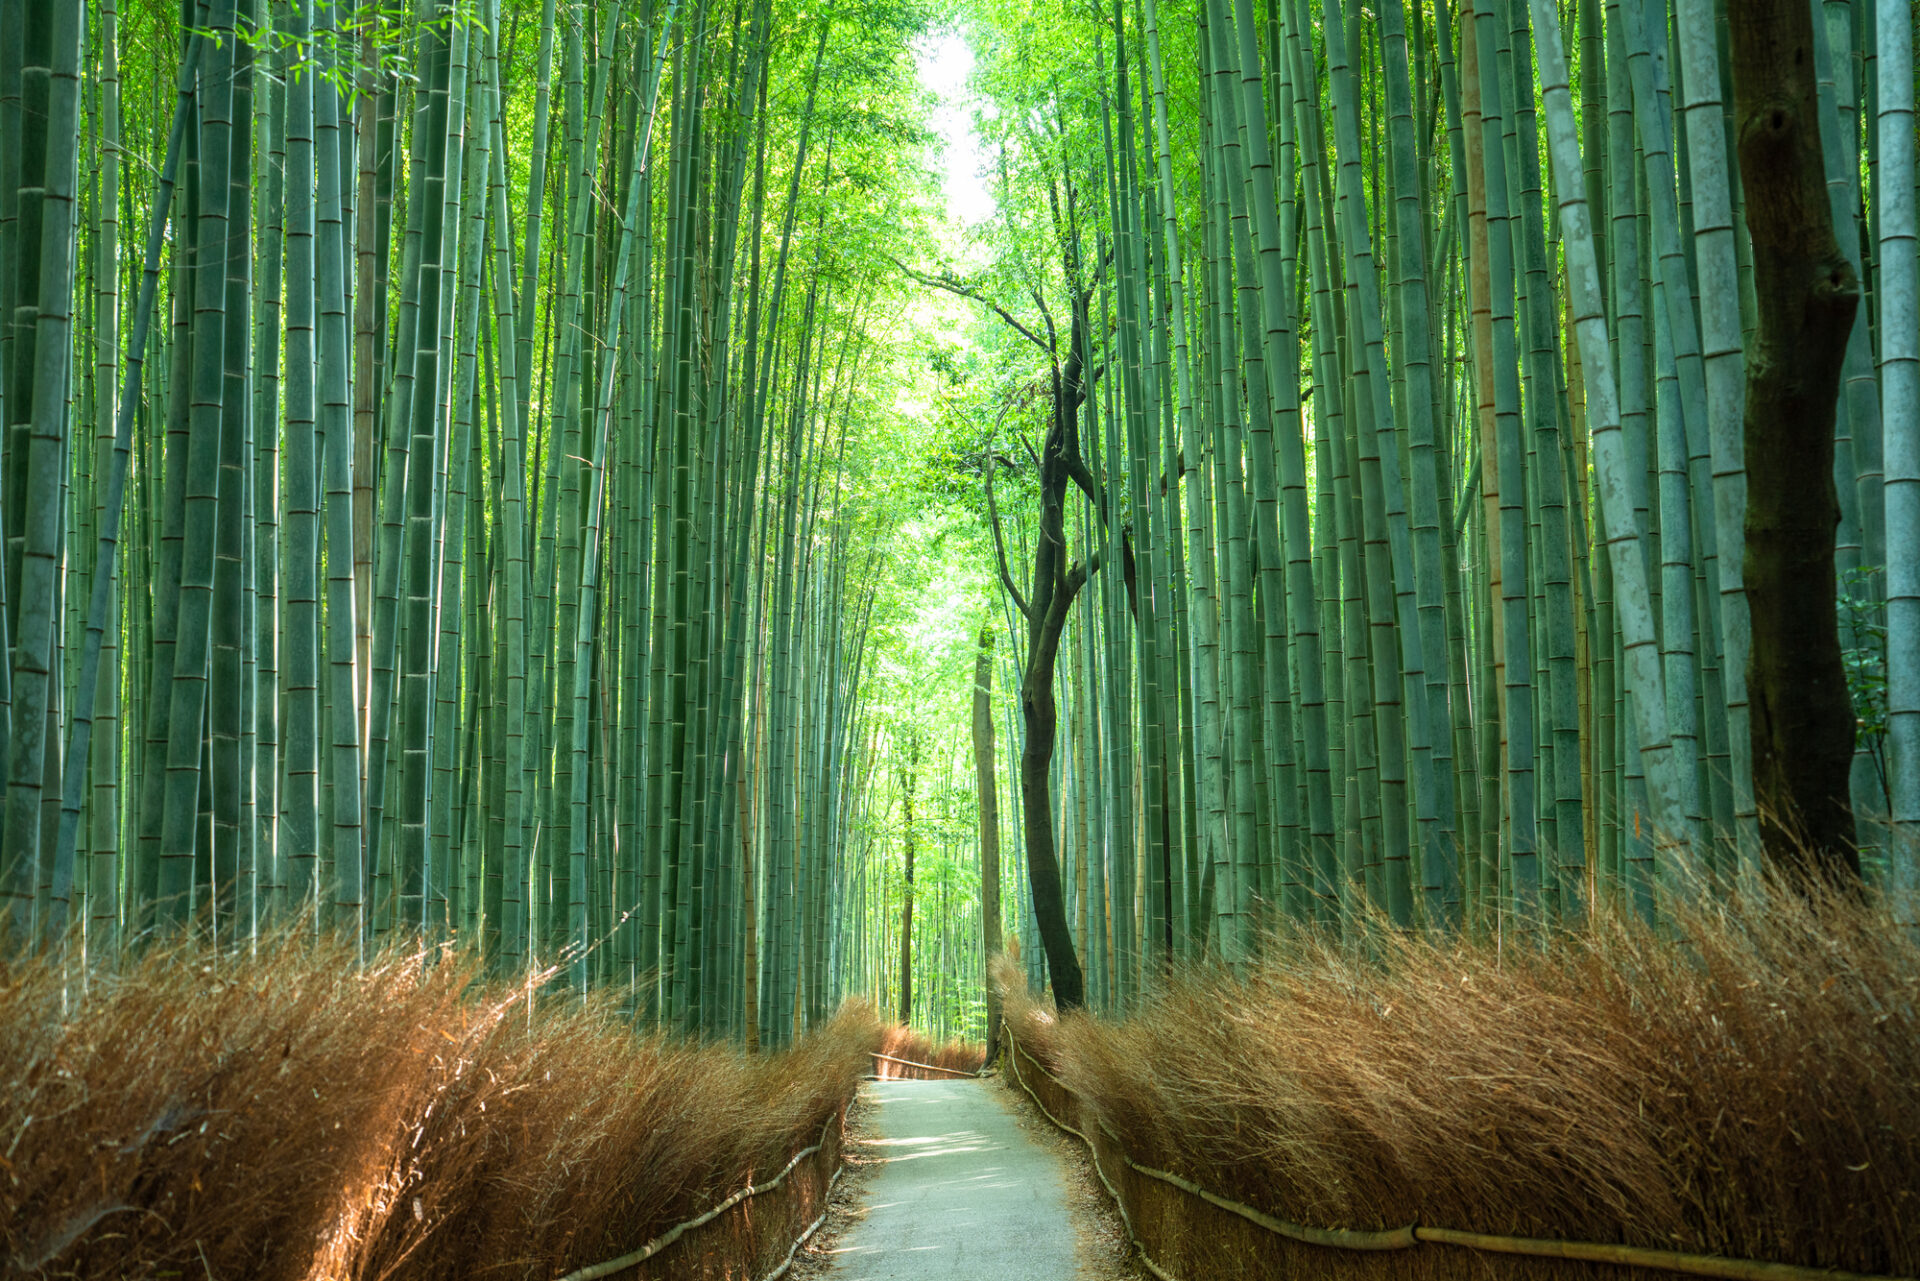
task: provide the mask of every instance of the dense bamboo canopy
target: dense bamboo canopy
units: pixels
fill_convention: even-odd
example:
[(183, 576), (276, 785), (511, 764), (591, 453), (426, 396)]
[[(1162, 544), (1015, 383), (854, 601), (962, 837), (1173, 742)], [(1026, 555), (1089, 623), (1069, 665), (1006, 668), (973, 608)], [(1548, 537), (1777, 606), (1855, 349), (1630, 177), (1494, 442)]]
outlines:
[[(1803, 164), (1851, 302), (1821, 334), (1831, 391), (1771, 320), (1781, 187), (1753, 203), (1752, 38), (1716, 0), (827, 0), (0, 1), (0, 528), (4, 529), (0, 911), (10, 943), (100, 965), (157, 930), (244, 944), (277, 918), (371, 944), (409, 934), (479, 950), (498, 972), (628, 991), (636, 1016), (718, 1036), (781, 1044), (858, 990), (942, 1033), (985, 1033), (983, 962), (1005, 932), (1062, 1003), (1124, 1008), (1173, 961), (1248, 962), (1277, 930), (1557, 931), (1755, 885), (1779, 834), (1830, 829), (1779, 801), (1779, 645), (1827, 646), (1833, 661), (1790, 677), (1820, 721), (1854, 843), (1824, 855), (1909, 903), (1920, 890), (1920, 319), (1911, 5), (1897, 0), (1783, 0), (1811, 52)], [(958, 117), (990, 201), (968, 219), (945, 208), (937, 115)], [(1798, 453), (1750, 453), (1777, 409), (1767, 376), (1834, 412)], [(930, 93), (930, 70), (971, 48), (966, 102)], [(1812, 528), (1814, 555), (1783, 575), (1784, 527)]]

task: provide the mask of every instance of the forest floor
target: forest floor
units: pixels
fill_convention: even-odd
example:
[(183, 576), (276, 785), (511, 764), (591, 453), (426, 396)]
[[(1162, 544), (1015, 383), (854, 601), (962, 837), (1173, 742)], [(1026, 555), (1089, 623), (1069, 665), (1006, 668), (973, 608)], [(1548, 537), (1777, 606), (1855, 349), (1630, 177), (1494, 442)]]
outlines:
[(816, 1236), (798, 1275), (823, 1281), (937, 1281), (946, 1277), (1014, 1281), (1129, 1281), (1135, 1274), (1125, 1266), (1124, 1235), (1082, 1159), (1031, 1109), (1022, 1107), (999, 1082), (990, 1080), (872, 1082), (865, 1086), (850, 1119), (846, 1174), (823, 1232)]

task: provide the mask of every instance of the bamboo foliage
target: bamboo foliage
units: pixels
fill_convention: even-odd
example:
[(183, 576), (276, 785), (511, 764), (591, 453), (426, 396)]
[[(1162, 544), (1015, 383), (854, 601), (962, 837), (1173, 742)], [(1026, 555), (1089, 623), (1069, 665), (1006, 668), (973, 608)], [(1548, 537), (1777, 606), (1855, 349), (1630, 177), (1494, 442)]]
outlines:
[[(1088, 359), (1108, 380), (1087, 430), (1150, 464), (1109, 470), (1128, 491), (1130, 576), (1165, 565), (1170, 606), (1090, 619), (1091, 647), (1139, 666), (1082, 662), (1062, 676), (1069, 704), (1118, 679), (1141, 705), (1128, 747), (1149, 757), (1164, 740), (1164, 785), (1137, 773), (1130, 804), (1108, 803), (1097, 767), (1064, 742), (1062, 825), (1083, 825), (1086, 944), (1132, 971), (1096, 977), (1090, 1004), (1139, 988), (1153, 944), (1235, 965), (1257, 945), (1256, 919), (1362, 932), (1371, 920), (1441, 930), (1574, 929), (1591, 911), (1656, 915), (1661, 894), (1733, 893), (1761, 871), (1747, 698), (1743, 418), (1752, 336), (1742, 202), (1725, 114), (1732, 92), (1711, 4), (1396, 5), (1145, 3), (1058, 18), (1044, 5), (995, 0), (969, 12), (998, 42), (976, 82), (997, 101), (1004, 225), (974, 293), (1031, 326), (1059, 312), (1027, 263), (1090, 239), (1114, 246), (1102, 303), (1114, 314)], [(1851, 424), (1836, 556), (1862, 568), (1842, 625), (1860, 746), (1853, 796), (1869, 878), (1898, 887), (1913, 873), (1903, 797), (1920, 764), (1906, 739), (1913, 643), (1904, 607), (1912, 579), (1894, 550), (1910, 482), (1911, 48), (1903, 6), (1870, 5), (1872, 23), (1819, 22), (1829, 183), (1842, 245), (1875, 244), (1869, 323), (1853, 333), (1840, 421)], [(1099, 77), (1037, 82), (1020, 63), (1061, 23), (1098, 58)], [(1050, 164), (1111, 194), (1073, 219), (1022, 194), (1022, 172)], [(1126, 868), (1115, 852), (1171, 831), (1162, 868)], [(1192, 824), (1163, 825), (1151, 809), (1162, 795), (1187, 798)], [(1879, 71), (1861, 75), (1861, 31), (1876, 32)], [(990, 521), (1031, 519), (1003, 499)]]
[[(846, 445), (875, 422), (872, 333), (901, 297), (863, 265), (869, 243), (908, 229), (870, 216), (894, 188), (842, 180), (849, 168), (915, 183), (900, 14), (875, 8), (855, 38), (828, 49), (834, 19), (781, 7), (528, 5), (428, 0), (400, 12), (323, 0), (262, 3), (196, 5), (129, 69), (115, 9), (37, 5), (6, 71), (5, 374), (8, 573), (6, 915), (16, 948), (59, 943), (84, 919), (86, 952), (104, 958), (154, 924), (239, 941), (290, 914), (365, 942), (394, 930), (472, 943), (510, 973), (565, 954), (575, 986), (634, 985), (637, 1010), (715, 1034), (759, 1029), (739, 982), (770, 937), (807, 973), (774, 1040), (830, 1014), (831, 910), (859, 678), (876, 521), (845, 494)], [(783, 773), (778, 807), (741, 747), (769, 717)], [(150, 142), (166, 159), (149, 181), (118, 163)]]
[[(574, 990), (620, 986), (640, 1018), (778, 1046), (862, 989), (945, 1032), (977, 1028), (985, 954), (1007, 942), (1065, 1003), (1123, 1010), (1178, 962), (1248, 963), (1276, 929), (1554, 934), (1609, 912), (1657, 916), (1663, 894), (1733, 894), (1753, 885), (1768, 846), (1748, 664), (1769, 617), (1751, 607), (1747, 380), (1758, 360), (1754, 257), (1719, 6), (1704, 0), (1390, 0), (1373, 8), (1334, 0), (972, 0), (950, 17), (972, 43), (997, 209), (959, 239), (936, 229), (913, 42), (936, 16), (906, 4), (606, 0), (203, 0), (139, 15), (114, 2), (1, 0), (0, 245), (0, 734), (6, 741), (0, 887), (10, 944), (105, 958), (161, 929), (241, 943), (290, 915), (368, 946), (397, 935), (475, 947), (503, 974), (561, 964)], [(1867, 878), (1912, 895), (1920, 817), (1920, 474), (1911, 13), (1897, 0), (1821, 5), (1812, 25), (1826, 193), (1844, 257), (1867, 289), (1835, 399), (1841, 632), (1857, 746), (1849, 796)], [(952, 533), (972, 565), (954, 663), (904, 676), (910, 594), (935, 590), (922, 546)], [(951, 359), (916, 313), (927, 285), (983, 325)], [(959, 706), (983, 751), (960, 758)]]

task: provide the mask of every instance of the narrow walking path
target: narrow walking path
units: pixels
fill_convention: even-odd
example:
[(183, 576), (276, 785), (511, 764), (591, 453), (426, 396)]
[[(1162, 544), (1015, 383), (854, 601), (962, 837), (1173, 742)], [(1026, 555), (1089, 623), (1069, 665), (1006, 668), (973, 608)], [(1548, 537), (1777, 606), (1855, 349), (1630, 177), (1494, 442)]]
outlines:
[(852, 1227), (839, 1245), (832, 1281), (945, 1281), (1069, 1281), (1077, 1275), (1076, 1232), (1070, 1219), (1066, 1189), (1067, 1174), (1058, 1157), (1022, 1132), (999, 1089), (985, 1080), (877, 1082), (871, 1088), (877, 1107), (869, 1153), (885, 1161), (867, 1188), (867, 1216)]

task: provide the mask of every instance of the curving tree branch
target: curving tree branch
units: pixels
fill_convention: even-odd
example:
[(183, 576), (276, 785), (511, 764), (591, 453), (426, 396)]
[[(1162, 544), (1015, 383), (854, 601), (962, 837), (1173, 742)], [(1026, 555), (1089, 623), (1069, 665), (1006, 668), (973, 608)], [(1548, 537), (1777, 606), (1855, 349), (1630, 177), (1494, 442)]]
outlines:
[(933, 275), (916, 269), (891, 256), (882, 254), (898, 269), (909, 277), (926, 286), (943, 290), (989, 307), (1001, 319), (1022, 336), (1052, 356), (1052, 346), (1013, 316), (1005, 307), (985, 296), (976, 286), (949, 274)]
[(1017, 608), (1030, 624), (1034, 621), (1031, 609), (1012, 577), (1005, 549), (1001, 524), (994, 496), (993, 479), (996, 464), (1012, 467), (1001, 455), (989, 454), (985, 464), (986, 497), (989, 514), (989, 522), (995, 548), (997, 565), (1002, 583)]

